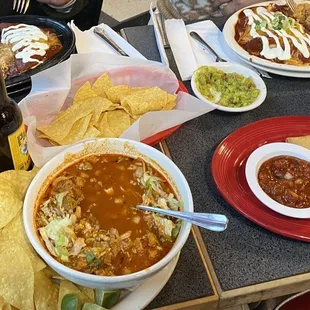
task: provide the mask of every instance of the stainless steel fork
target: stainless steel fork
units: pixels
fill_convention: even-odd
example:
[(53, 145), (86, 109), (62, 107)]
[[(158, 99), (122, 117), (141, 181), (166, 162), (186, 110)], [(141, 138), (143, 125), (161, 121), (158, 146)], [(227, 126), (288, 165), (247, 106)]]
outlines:
[(297, 8), (297, 5), (294, 0), (286, 0), (287, 5), (289, 6), (293, 13), (295, 13)]
[(25, 14), (29, 7), (30, 1), (31, 0), (14, 0), (13, 5), (13, 10), (17, 12), (17, 13), (24, 14)]

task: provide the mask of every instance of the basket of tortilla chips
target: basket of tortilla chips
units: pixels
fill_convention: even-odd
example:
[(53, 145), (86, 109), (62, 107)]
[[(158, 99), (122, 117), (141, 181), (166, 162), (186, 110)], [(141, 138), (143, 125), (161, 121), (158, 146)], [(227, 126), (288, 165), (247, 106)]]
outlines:
[(98, 54), (102, 57), (96, 57), (97, 54), (74, 55), (67, 61), (41, 73), (33, 77), (31, 94), (22, 101), (20, 105), (25, 122), (28, 127), (28, 148), (34, 162), (37, 166), (41, 166), (66, 146), (85, 139), (102, 137), (111, 138), (119, 137), (142, 141), (164, 131), (177, 126), (193, 118), (208, 112), (213, 109), (196, 98), (184, 92), (179, 92), (179, 83), (172, 71), (168, 68), (158, 63), (144, 60), (125, 58), (114, 55)]

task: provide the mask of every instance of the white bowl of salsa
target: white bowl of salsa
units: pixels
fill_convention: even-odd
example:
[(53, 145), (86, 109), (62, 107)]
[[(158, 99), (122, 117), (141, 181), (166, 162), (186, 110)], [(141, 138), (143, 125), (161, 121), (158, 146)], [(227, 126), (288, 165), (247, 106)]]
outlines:
[(264, 145), (256, 149), (249, 157), (247, 161), (245, 171), (246, 179), (250, 188), (254, 194), (261, 202), (274, 211), (286, 216), (297, 218), (310, 218), (310, 151), (303, 147), (289, 143), (282, 143), (272, 143)]
[(165, 207), (187, 211), (193, 211), (193, 202), (191, 192), (185, 177), (175, 164), (166, 156), (154, 148), (139, 142), (122, 139), (95, 139), (71, 146), (56, 156), (41, 168), (29, 187), (25, 198), (23, 216), (26, 233), (33, 247), (48, 265), (59, 274), (70, 281), (87, 287), (111, 290), (136, 287), (145, 280), (161, 270), (179, 253), (189, 236), (191, 225), (134, 209), (136, 204), (154, 204), (158, 207)]

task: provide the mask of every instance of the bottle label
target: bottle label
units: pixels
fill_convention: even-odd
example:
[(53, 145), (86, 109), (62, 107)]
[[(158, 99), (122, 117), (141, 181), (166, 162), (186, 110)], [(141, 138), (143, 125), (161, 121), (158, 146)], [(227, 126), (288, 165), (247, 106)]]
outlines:
[(27, 147), (27, 141), (24, 123), (21, 124), (21, 125), (15, 132), (8, 136), (8, 140), (10, 148), (12, 159), (14, 165), (14, 169), (17, 170), (28, 170), (30, 166), (31, 162), (30, 156)]

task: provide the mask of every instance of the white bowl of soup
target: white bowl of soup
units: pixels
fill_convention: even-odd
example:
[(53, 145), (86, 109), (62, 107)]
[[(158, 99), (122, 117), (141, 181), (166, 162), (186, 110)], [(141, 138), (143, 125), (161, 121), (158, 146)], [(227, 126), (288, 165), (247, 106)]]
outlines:
[(93, 288), (122, 289), (135, 287), (162, 269), (179, 253), (186, 241), (190, 232), (191, 224), (136, 209), (136, 205), (142, 204), (175, 210), (193, 211), (193, 202), (189, 186), (183, 174), (171, 160), (156, 149), (139, 142), (121, 139), (96, 139), (68, 147), (65, 151), (56, 156), (42, 167), (30, 185), (25, 198), (23, 216), (26, 233), (33, 247), (49, 266), (66, 279), (81, 285)]

